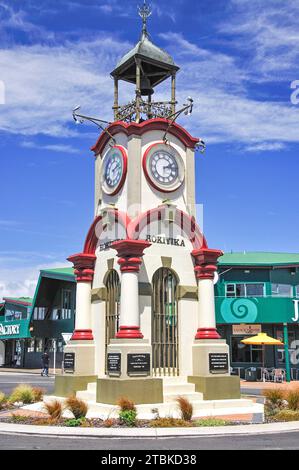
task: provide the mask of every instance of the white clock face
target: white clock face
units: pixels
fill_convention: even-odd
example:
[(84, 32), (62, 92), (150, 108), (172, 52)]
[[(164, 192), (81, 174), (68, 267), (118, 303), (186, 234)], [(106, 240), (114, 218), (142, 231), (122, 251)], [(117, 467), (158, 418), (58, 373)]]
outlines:
[(168, 192), (176, 190), (182, 183), (184, 178), (184, 166), (180, 156), (176, 150), (168, 145), (162, 144), (158, 144), (151, 147), (145, 155), (144, 169), (147, 177), (152, 185), (153, 186), (161, 191)]
[(103, 188), (106, 193), (111, 195), (116, 193), (122, 185), (124, 181), (126, 166), (126, 157), (125, 153), (123, 149), (117, 146), (110, 149), (106, 154), (103, 161)]

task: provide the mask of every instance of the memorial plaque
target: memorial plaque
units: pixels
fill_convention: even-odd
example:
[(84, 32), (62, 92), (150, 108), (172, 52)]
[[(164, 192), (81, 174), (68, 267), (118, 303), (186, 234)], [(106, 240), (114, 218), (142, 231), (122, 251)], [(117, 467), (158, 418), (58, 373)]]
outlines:
[(108, 353), (107, 356), (107, 370), (109, 375), (120, 375), (121, 371), (121, 353)]
[(64, 371), (67, 373), (74, 373), (75, 369), (75, 353), (64, 353), (63, 364)]
[(228, 360), (228, 354), (226, 353), (210, 353), (209, 356), (209, 367), (210, 373), (214, 374), (221, 373), (228, 373), (229, 369)]
[(127, 357), (127, 371), (128, 375), (149, 375), (150, 373), (150, 354), (128, 354)]

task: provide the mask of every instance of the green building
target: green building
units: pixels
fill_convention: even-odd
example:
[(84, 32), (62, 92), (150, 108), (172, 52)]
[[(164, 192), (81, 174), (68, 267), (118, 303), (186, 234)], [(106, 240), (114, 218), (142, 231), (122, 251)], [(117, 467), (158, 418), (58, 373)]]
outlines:
[[(262, 331), (284, 342), (286, 347), (277, 348), (271, 347), (266, 347), (265, 365), (269, 368), (289, 369), (291, 378), (296, 379), (298, 370), (299, 352), (297, 348), (299, 344), (298, 310), (299, 298), (299, 254), (256, 252), (228, 253), (219, 259), (219, 279), (215, 286), (217, 328), (222, 337), (226, 339), (230, 347), (232, 368), (244, 378), (245, 368), (254, 367), (258, 368), (262, 366), (262, 351), (261, 346), (245, 346), (240, 341), (248, 336)], [(288, 357), (286, 362), (286, 353), (288, 349)]]

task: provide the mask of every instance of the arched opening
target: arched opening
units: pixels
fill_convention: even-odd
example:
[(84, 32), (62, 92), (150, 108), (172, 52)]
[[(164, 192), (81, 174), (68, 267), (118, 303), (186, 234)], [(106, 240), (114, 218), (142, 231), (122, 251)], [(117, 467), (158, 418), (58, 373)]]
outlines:
[(177, 294), (178, 280), (177, 276), (171, 269), (162, 267), (154, 273), (152, 281), (152, 319), (153, 375), (158, 376), (174, 376), (179, 375), (178, 338), (178, 301)]
[[(120, 281), (118, 273), (114, 270), (110, 270), (107, 275), (105, 281), (106, 290), (105, 315), (105, 358), (107, 355), (107, 348), (109, 344), (111, 339), (115, 338), (115, 336), (119, 328), (119, 318), (120, 296)], [(104, 363), (107, 364), (107, 359)]]

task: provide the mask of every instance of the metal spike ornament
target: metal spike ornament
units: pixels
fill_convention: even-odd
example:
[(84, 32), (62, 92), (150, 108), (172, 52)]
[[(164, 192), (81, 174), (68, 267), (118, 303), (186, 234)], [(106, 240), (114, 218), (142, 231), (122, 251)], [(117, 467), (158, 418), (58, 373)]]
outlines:
[(139, 7), (138, 6), (138, 11), (139, 15), (142, 19), (143, 23), (142, 33), (143, 35), (147, 35), (147, 20), (152, 14), (152, 10), (150, 6), (146, 2), (146, 0), (144, 0), (143, 6)]

